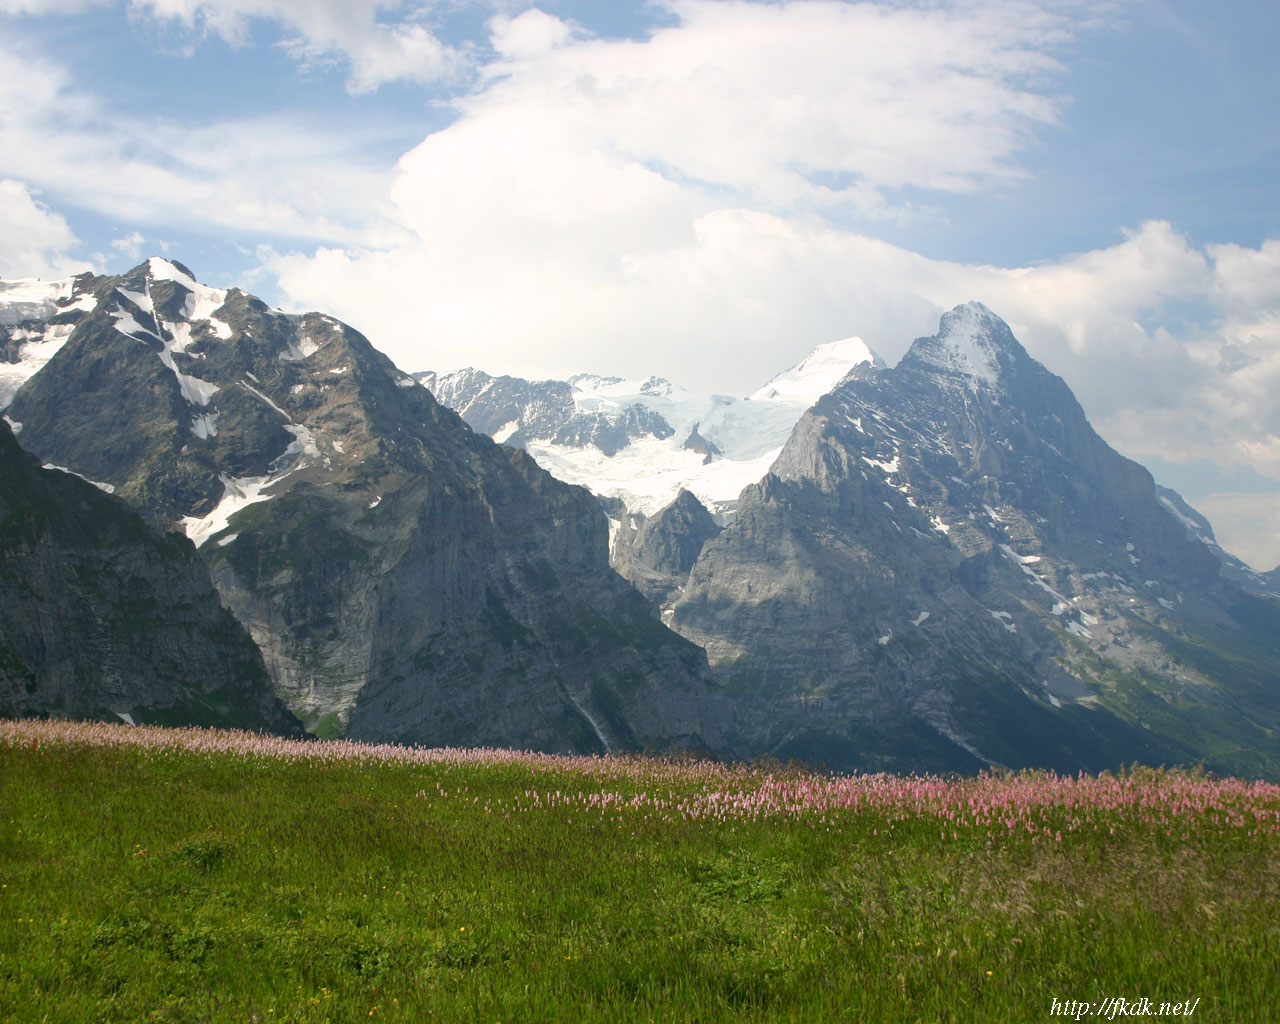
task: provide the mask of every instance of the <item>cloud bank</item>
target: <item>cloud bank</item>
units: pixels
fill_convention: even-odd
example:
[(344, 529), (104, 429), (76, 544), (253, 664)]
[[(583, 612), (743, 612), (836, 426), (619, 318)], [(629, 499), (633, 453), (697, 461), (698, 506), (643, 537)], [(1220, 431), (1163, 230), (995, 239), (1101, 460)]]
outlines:
[(1280, 245), (1197, 247), (1166, 221), (1136, 225), (1114, 245), (1034, 267), (975, 266), (934, 260), (872, 237), (878, 218), (920, 216), (911, 197), (992, 187), (1020, 173), (1019, 154), (1055, 115), (1053, 47), (1067, 36), (1069, 24), (1054, 8), (1026, 4), (895, 6), (825, 3), (767, 5), (689, 0), (669, 5), (678, 23), (638, 42), (581, 38), (573, 27), (537, 10), (492, 22), (496, 59), (478, 90), (458, 101), (459, 118), (402, 157), (390, 192), (395, 222), (408, 232), (401, 245), (331, 248), (280, 256), (272, 266), (295, 305), (335, 305), (409, 369), (463, 365), (536, 375), (591, 368), (626, 373), (666, 372), (689, 383), (745, 393), (816, 343), (857, 332), (892, 359), (956, 302), (979, 298), (1010, 321), (1034, 355), (1068, 379), (1104, 433), (1126, 452), (1176, 461), (1209, 458), (1280, 476), (1280, 421), (1271, 396), (1280, 384)]
[[(326, 309), (357, 325), (407, 370), (470, 366), (537, 377), (590, 370), (631, 375), (665, 374), (690, 387), (746, 394), (817, 344), (857, 333), (892, 362), (951, 305), (977, 298), (1008, 320), (1031, 353), (1069, 382), (1102, 435), (1127, 455), (1280, 474), (1280, 239), (1253, 246), (1196, 243), (1166, 219), (1117, 226), (1114, 244), (1027, 267), (942, 261), (877, 238), (893, 225), (944, 224), (949, 200), (1012, 188), (1072, 108), (1058, 87), (1080, 33), (1107, 30), (1112, 6), (1087, 0), (888, 2), (673, 0), (654, 5), (660, 26), (637, 38), (605, 39), (543, 11), (495, 3), (484, 35), (445, 43), (432, 20), (449, 6), (355, 0), (130, 0), (133, 19), (247, 47), (260, 23), (283, 31), (282, 49), (305, 69), (337, 69), (351, 94), (367, 95), (395, 81), (442, 89), (455, 117), (386, 168), (360, 158), (361, 141), (279, 116), (197, 125), (129, 118), (73, 84), (66, 69), (14, 46), (0, 53), (0, 75), (12, 85), (0, 99), (0, 174), (12, 180), (0, 200), (33, 224), (31, 249), (0, 251), (51, 269), (73, 245), (65, 221), (40, 205), (24, 182), (128, 223), (194, 225), (248, 239), (277, 238), (263, 265), (289, 307)], [(1280, 544), (1265, 515), (1250, 513), (1252, 548), (1259, 565), (1280, 557)], [(80, 0), (0, 0), (8, 14), (82, 9)]]

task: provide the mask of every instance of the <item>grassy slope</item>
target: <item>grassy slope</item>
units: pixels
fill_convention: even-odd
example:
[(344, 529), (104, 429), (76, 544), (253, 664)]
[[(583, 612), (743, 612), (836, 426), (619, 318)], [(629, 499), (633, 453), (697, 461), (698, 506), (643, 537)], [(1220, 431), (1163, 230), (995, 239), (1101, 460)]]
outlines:
[(763, 1021), (768, 1020), (1047, 1021), (1053, 999), (1150, 996), (1153, 1000), (1201, 999), (1194, 1020), (1271, 1020), (1280, 973), (1280, 850), (1274, 790), (1266, 800), (1267, 828), (1225, 827), (1207, 813), (1170, 821), (1094, 809), (1090, 822), (1056, 840), (1072, 815), (1056, 809), (1036, 827), (988, 837), (989, 828), (947, 823), (890, 809), (832, 812), (791, 819), (684, 820), (677, 814), (552, 803), (552, 792), (645, 791), (660, 802), (697, 789), (696, 777), (655, 766), (651, 775), (552, 769), (536, 764), (406, 764), (312, 761), (0, 742), (0, 1019), (20, 1021)]

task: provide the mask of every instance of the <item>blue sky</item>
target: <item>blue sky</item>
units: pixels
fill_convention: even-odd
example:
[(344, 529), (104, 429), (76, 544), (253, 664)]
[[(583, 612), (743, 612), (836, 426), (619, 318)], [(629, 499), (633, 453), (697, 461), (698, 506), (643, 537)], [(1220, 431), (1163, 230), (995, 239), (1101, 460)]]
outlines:
[(978, 298), (1008, 320), (1030, 351), (1071, 384), (1101, 434), (1209, 514), (1226, 546), (1264, 569), (1280, 561), (1280, 246), (1278, 65), (1269, 51), (1280, 36), (1280, 5), (1246, 0), (918, 0), (911, 2), (684, 0), (586, 2), (295, 0), (0, 0), (1, 74), (0, 112), (0, 276), (122, 270), (152, 252), (180, 259), (211, 285), (240, 284), (287, 308), (323, 308), (357, 326), (407, 370), (475, 365), (491, 371), (550, 377), (580, 370), (670, 377), (692, 388), (745, 394), (823, 341), (859, 333), (891, 363), (952, 304)]

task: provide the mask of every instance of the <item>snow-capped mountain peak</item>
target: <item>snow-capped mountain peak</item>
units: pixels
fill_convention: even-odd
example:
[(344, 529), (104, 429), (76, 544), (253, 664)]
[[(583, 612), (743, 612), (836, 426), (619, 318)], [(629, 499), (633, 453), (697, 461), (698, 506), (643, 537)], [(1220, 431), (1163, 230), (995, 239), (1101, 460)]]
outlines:
[(996, 386), (1001, 376), (1002, 354), (1010, 353), (1019, 346), (1005, 322), (981, 303), (975, 301), (959, 305), (942, 315), (938, 334), (928, 338), (917, 339), (903, 361), (917, 360), (935, 368), (962, 375), (968, 378), (971, 386), (982, 384)]
[(476, 370), (417, 375), (439, 400), (457, 410), (474, 428), (508, 444), (525, 448), (539, 464), (563, 480), (587, 486), (598, 494), (621, 500), (631, 512), (652, 514), (670, 503), (684, 487), (715, 513), (730, 513), (742, 488), (763, 477), (803, 413), (856, 368), (883, 365), (860, 338), (853, 337), (817, 346), (808, 356), (747, 398), (694, 394), (664, 378), (632, 379), (581, 373), (564, 382), (495, 378)]
[(875, 367), (882, 366), (882, 362), (860, 337), (851, 337), (818, 346), (800, 362), (776, 376), (748, 397), (752, 401), (799, 398), (807, 400), (810, 404), (833, 389), (854, 367), (864, 364)]

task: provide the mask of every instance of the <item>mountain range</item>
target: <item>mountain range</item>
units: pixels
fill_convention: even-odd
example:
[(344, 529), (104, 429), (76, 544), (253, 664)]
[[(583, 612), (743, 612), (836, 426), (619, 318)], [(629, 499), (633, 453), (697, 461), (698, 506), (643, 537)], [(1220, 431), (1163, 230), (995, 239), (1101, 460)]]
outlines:
[[(844, 368), (819, 384), (785, 434), (760, 432), (758, 449), (782, 437), (766, 471), (730, 501), (707, 486), (708, 473), (672, 445), (686, 427), (633, 438), (655, 476), (635, 484), (625, 479), (625, 448), (609, 452), (555, 437), (547, 417), (524, 416), (508, 402), (501, 428), (553, 471), (593, 478), (614, 523), (614, 566), (650, 597), (667, 623), (707, 651), (714, 671), (732, 698), (746, 745), (755, 752), (818, 761), (840, 769), (974, 770), (989, 764), (1100, 768), (1126, 760), (1207, 763), (1224, 771), (1276, 772), (1280, 658), (1277, 573), (1256, 573), (1219, 548), (1205, 519), (1096, 435), (1066, 384), (1029, 356), (1001, 319), (976, 302), (944, 314), (938, 335), (918, 339), (893, 369), (848, 341), (837, 346)], [(474, 371), (421, 377), (480, 427), (493, 391), (534, 396), (550, 384), (489, 378)], [(739, 406), (804, 392), (808, 360)], [(606, 386), (623, 401), (661, 412), (648, 387), (617, 381)], [(596, 378), (574, 378), (577, 418), (598, 411)], [(656, 482), (679, 497), (654, 511)]]
[[(695, 395), (662, 378), (631, 381), (588, 374), (541, 383), (469, 371), (404, 374), (353, 328), (321, 313), (286, 314), (241, 291), (205, 287), (182, 264), (154, 257), (123, 275), (0, 283), (0, 408), (28, 459), (6, 450), (7, 501), (47, 493), (22, 514), (23, 560), (5, 560), (12, 605), (71, 607), (52, 630), (44, 613), (6, 618), (4, 713), (139, 715), (162, 704), (194, 722), (230, 709), (217, 658), (244, 668), (244, 724), (284, 730), (277, 698), (314, 734), (435, 745), (497, 745), (574, 752), (684, 748), (726, 756), (798, 757), (842, 770), (972, 771), (989, 766), (1100, 769), (1131, 761), (1205, 764), (1218, 771), (1280, 778), (1280, 578), (1254, 572), (1219, 548), (1205, 519), (1096, 435), (1066, 384), (1029, 356), (1001, 319), (976, 302), (957, 307), (890, 368), (855, 337), (823, 346), (746, 398)], [(117, 563), (149, 566), (151, 593), (188, 595), (159, 605), (195, 609), (229, 628), (160, 645), (182, 655), (149, 672), (149, 652), (112, 612), (145, 574), (100, 586), (113, 552), (145, 546)], [(125, 650), (130, 670), (57, 676), (32, 659), (50, 632), (85, 651)], [(74, 598), (51, 597), (75, 579)]]
[(156, 531), (180, 531), (198, 546), (221, 599), (260, 649), (275, 690), (310, 732), (429, 745), (498, 745), (581, 752), (677, 746), (728, 753), (731, 714), (700, 649), (663, 627), (645, 601), (608, 564), (606, 521), (588, 492), (555, 480), (523, 453), (474, 432), (352, 329), (323, 314), (285, 315), (242, 291), (206, 288), (181, 264), (154, 258), (121, 276), (18, 283), (0, 292), (9, 381), (18, 383), (4, 415), (24, 447), (47, 465), (63, 467), (114, 491)]

